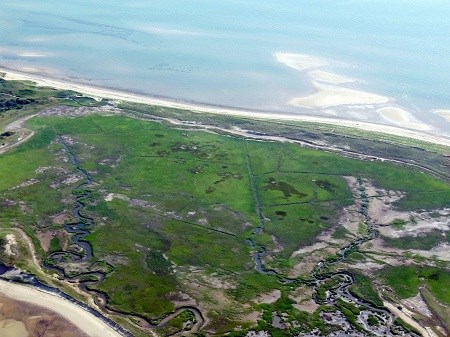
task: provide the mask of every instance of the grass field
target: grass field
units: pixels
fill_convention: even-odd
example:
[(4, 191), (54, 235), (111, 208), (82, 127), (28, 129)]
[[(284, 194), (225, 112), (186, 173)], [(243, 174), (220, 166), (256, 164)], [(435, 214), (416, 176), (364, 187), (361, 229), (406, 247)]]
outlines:
[(437, 300), (448, 305), (450, 304), (450, 289), (447, 284), (450, 284), (450, 273), (447, 269), (429, 267), (409, 266), (401, 266), (397, 267), (387, 267), (380, 271), (378, 275), (384, 280), (387, 285), (391, 287), (400, 298), (407, 298), (417, 296), (419, 287), (426, 286)]

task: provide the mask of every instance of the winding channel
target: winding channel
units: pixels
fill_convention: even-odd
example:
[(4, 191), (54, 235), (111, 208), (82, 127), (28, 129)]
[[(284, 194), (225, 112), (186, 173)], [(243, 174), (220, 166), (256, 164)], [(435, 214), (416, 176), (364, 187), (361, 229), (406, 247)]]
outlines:
[[(92, 271), (73, 274), (68, 272), (60, 264), (67, 263), (74, 264), (89, 263), (93, 258), (92, 245), (86, 240), (86, 236), (90, 234), (95, 225), (94, 219), (86, 216), (82, 213), (87, 201), (91, 198), (92, 192), (88, 187), (93, 183), (93, 179), (89, 172), (81, 167), (74, 153), (70, 149), (63, 136), (59, 136), (58, 140), (72, 165), (82, 177), (83, 181), (72, 190), (76, 198), (72, 212), (76, 221), (64, 225), (66, 231), (71, 234), (71, 244), (68, 250), (55, 251), (48, 255), (42, 265), (47, 269), (59, 275), (59, 277), (72, 283), (76, 283), (82, 291), (92, 296), (96, 304), (104, 313), (123, 317), (135, 322), (142, 328), (149, 329), (162, 328), (174, 318), (185, 311), (192, 312), (194, 319), (189, 332), (197, 332), (204, 326), (205, 319), (201, 310), (194, 306), (180, 306), (157, 322), (152, 321), (142, 315), (116, 310), (108, 306), (108, 294), (92, 288), (103, 282), (107, 274), (114, 270), (114, 266), (102, 261), (111, 271), (107, 272), (101, 271)], [(104, 315), (85, 304), (73, 298), (56, 288), (50, 287), (39, 281), (35, 276), (22, 272), (15, 268), (0, 264), (0, 278), (15, 282), (28, 284), (40, 290), (57, 295), (72, 302), (86, 310), (100, 319), (122, 335), (126, 337), (132, 337), (132, 334)], [(176, 334), (182, 331), (177, 331), (172, 334)]]
[[(351, 252), (358, 249), (364, 243), (373, 240), (378, 236), (378, 232), (374, 227), (368, 214), (368, 206), (369, 200), (364, 187), (362, 179), (358, 179), (358, 184), (359, 198), (361, 202), (359, 213), (363, 215), (364, 222), (368, 229), (368, 235), (357, 239), (339, 250), (334, 259), (319, 262), (314, 269), (310, 279), (292, 278), (285, 277), (274, 270), (270, 269), (264, 267), (263, 258), (267, 249), (263, 246), (258, 246), (252, 237), (247, 239), (247, 244), (255, 251), (253, 257), (255, 264), (255, 269), (262, 274), (276, 276), (281, 284), (307, 285), (313, 288), (315, 292), (314, 296), (314, 300), (317, 304), (324, 305), (334, 305), (340, 299), (356, 305), (361, 309), (361, 313), (358, 318), (358, 323), (362, 325), (366, 331), (376, 336), (392, 337), (401, 335), (405, 336), (420, 337), (420, 335), (402, 328), (394, 325), (395, 315), (385, 308), (377, 307), (370, 303), (354, 296), (349, 289), (355, 282), (354, 276), (349, 272), (345, 271), (339, 272), (327, 272), (327, 268), (344, 261)], [(337, 283), (326, 290), (324, 299), (318, 296), (318, 290), (322, 285), (331, 280), (337, 280)], [(372, 315), (376, 317), (380, 323), (374, 327), (367, 323), (367, 318)], [(254, 230), (252, 236), (260, 235), (264, 229), (262, 221), (261, 225)]]

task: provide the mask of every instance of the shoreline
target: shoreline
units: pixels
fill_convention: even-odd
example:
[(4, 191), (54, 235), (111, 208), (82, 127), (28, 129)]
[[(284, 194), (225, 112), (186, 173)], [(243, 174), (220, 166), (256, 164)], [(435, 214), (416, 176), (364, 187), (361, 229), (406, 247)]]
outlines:
[(251, 118), (257, 120), (304, 122), (317, 123), (345, 127), (354, 128), (365, 131), (381, 133), (413, 139), (450, 147), (450, 138), (447, 137), (391, 125), (326, 117), (289, 113), (260, 111), (210, 105), (206, 104), (184, 102), (123, 91), (76, 83), (63, 80), (47, 78), (37, 74), (29, 74), (0, 67), (0, 73), (6, 74), (2, 77), (6, 80), (15, 80), (35, 82), (39, 86), (52, 87), (58, 89), (75, 91), (94, 98), (100, 99), (104, 98), (109, 99), (150, 105), (183, 110), (187, 110), (198, 113), (206, 113)]
[(81, 307), (56, 295), (28, 286), (10, 282), (0, 279), (0, 292), (6, 296), (15, 300), (24, 302), (53, 311), (69, 321), (89, 336), (92, 337), (123, 337), (123, 335), (116, 331), (104, 322)]

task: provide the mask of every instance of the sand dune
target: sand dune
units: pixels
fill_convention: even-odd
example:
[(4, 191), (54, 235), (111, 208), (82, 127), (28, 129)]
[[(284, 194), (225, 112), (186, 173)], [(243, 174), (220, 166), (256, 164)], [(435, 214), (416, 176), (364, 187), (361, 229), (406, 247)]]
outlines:
[(314, 86), (317, 90), (314, 94), (307, 96), (292, 99), (290, 102), (291, 105), (300, 107), (311, 108), (324, 108), (345, 105), (359, 105), (378, 104), (387, 103), (390, 99), (387, 97), (367, 92), (342, 87), (320, 84), (314, 81)]

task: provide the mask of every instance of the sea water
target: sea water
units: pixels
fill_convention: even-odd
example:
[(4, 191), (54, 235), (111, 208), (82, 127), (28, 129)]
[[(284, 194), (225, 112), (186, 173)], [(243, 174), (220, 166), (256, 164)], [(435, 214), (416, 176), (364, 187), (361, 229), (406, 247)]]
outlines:
[(435, 0), (276, 0), (160, 0), (83, 0), (71, 1), (49, 0), (2, 0), (0, 4), (0, 67), (41, 74), (51, 77), (187, 101), (264, 110), (311, 113), (311, 109), (294, 107), (289, 102), (294, 98), (312, 92), (311, 79), (302, 72), (278, 62), (274, 55), (278, 52), (302, 54), (325, 59), (329, 62), (322, 70), (357, 79), (357, 89), (390, 97), (395, 105), (405, 108), (419, 119), (441, 130), (449, 131), (449, 123), (432, 112), (437, 109), (450, 109), (450, 2)]

